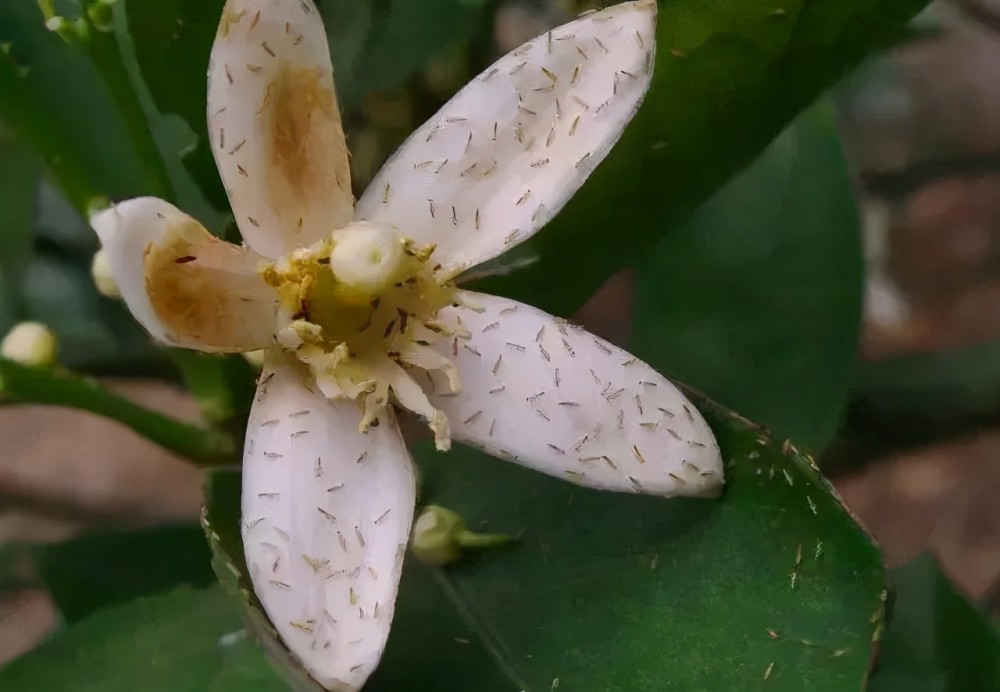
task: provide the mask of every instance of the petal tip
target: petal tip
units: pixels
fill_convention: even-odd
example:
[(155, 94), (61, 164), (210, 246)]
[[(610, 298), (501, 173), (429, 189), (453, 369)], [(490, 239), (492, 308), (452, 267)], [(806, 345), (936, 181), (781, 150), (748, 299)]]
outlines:
[(120, 226), (120, 216), (114, 206), (102, 210), (92, 212), (89, 217), (89, 225), (97, 234), (102, 246), (108, 245)]

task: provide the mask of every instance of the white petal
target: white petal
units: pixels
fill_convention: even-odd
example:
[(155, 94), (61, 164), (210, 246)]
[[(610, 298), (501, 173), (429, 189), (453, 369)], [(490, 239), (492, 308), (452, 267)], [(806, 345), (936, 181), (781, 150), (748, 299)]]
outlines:
[(243, 237), (254, 250), (273, 259), (295, 247), (311, 244), (350, 220), (354, 211), (347, 151), (334, 86), (328, 44), (323, 24), (312, 0), (229, 0), (224, 11), (209, 66), (208, 122), (212, 148)]
[(432, 402), (449, 417), (453, 438), (550, 475), (590, 487), (662, 495), (713, 496), (721, 490), (724, 472), (717, 442), (701, 415), (673, 384), (639, 360), (578, 327), (517, 302), (486, 294), (464, 293), (467, 303), (483, 308), (482, 313), (468, 307), (448, 308), (438, 315), (443, 322), (460, 319), (472, 335), (452, 356), (462, 381), (462, 394), (432, 396)]
[(537, 38), (505, 56), (467, 86), (404, 143), (376, 177), (358, 203), (356, 218), (378, 221), (397, 227), (401, 234), (423, 244), (438, 244), (435, 258), (450, 275), (498, 255), (532, 235), (564, 206), (618, 139), (638, 107), (650, 83), (655, 38), (656, 2), (645, 0), (620, 4), (577, 20)]
[(212, 236), (200, 223), (163, 200), (146, 197), (129, 200), (92, 216), (89, 221), (101, 240), (114, 281), (132, 313), (154, 338), (168, 345), (214, 352), (235, 352), (259, 349), (270, 345), (276, 299), (274, 293), (257, 272), (259, 256)]
[(357, 430), (362, 411), (351, 401), (332, 402), (306, 389), (295, 370), (283, 366), (262, 378), (249, 422), (243, 469), (243, 531), (246, 560), (257, 594), (283, 641), (316, 680), (329, 689), (358, 690), (379, 662), (388, 635), (415, 501), (415, 482), (411, 459), (391, 413), (363, 435)]

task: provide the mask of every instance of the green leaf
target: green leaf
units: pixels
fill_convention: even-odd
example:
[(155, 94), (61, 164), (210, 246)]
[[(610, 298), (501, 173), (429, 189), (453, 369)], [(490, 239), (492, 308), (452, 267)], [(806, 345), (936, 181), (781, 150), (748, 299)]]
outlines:
[(90, 255), (72, 256), (63, 252), (53, 252), (50, 248), (36, 254), (24, 268), (21, 284), (17, 287), (21, 304), (21, 317), (45, 323), (58, 335), (60, 342), (60, 362), (67, 367), (89, 370), (111, 363), (117, 375), (151, 360), (156, 355), (147, 335), (120, 303), (98, 295), (89, 271)]
[(910, 354), (873, 362), (862, 362), (852, 386), (852, 398), (847, 433), (851, 442), (859, 444), (874, 453), (895, 446), (910, 446), (965, 433), (985, 425), (993, 425), (1000, 400), (1000, 342), (990, 341), (944, 352)]
[(22, 144), (8, 140), (0, 126), (0, 227), (0, 335), (5, 334), (19, 318), (20, 309), (19, 286), (32, 251), (32, 231), (36, 200), (35, 192), (38, 180), (38, 161), (36, 156)]
[(930, 555), (925, 555), (894, 571), (895, 599), (889, 631), (883, 642), (881, 658), (871, 683), (872, 692), (907, 692), (914, 689), (923, 692), (965, 692), (1000, 689), (1000, 638), (982, 614), (958, 593)]
[(349, 112), (359, 108), (365, 95), (395, 88), (416, 72), (424, 68), (433, 57), (472, 34), (483, 11), (483, 4), (464, 2), (460, 0), (425, 0), (419, 3), (408, 0), (366, 0), (362, 2), (339, 0), (320, 0), (319, 6), (329, 36), (339, 98), (343, 108)]
[(80, 50), (70, 46), (44, 26), (43, 17), (36, 3), (20, 0), (15, 2), (0, 2), (0, 44), (8, 44), (9, 51), (0, 53), (0, 116), (24, 142), (29, 142), (41, 152), (57, 180), (78, 211), (84, 211), (92, 198), (102, 195), (118, 198), (134, 196), (144, 191), (143, 168), (131, 145), (124, 121), (101, 76)]
[(648, 97), (618, 144), (569, 204), (532, 243), (542, 260), (508, 277), (496, 277), (477, 283), (476, 289), (524, 300), (561, 316), (573, 313), (611, 273), (642, 257), (666, 233), (688, 220), (727, 180), (753, 160), (795, 116), (865, 56), (900, 34), (906, 22), (926, 4), (926, 0), (674, 0), (660, 3), (655, 73)]
[(829, 104), (810, 109), (768, 147), (758, 160), (727, 184), (686, 223), (662, 239), (648, 260), (638, 265), (633, 352), (660, 370), (694, 386), (733, 409), (812, 449), (823, 445), (836, 435), (854, 370), (861, 317), (863, 269), (859, 227), (851, 186)]
[[(455, 509), (474, 527), (519, 536), (513, 549), (484, 553), (441, 572), (407, 560), (392, 633), (376, 682), (383, 689), (488, 690), (551, 690), (557, 684), (568, 689), (635, 690), (643, 689), (720, 690), (789, 689), (832, 690), (858, 689), (866, 678), (874, 641), (884, 629), (884, 572), (877, 548), (851, 518), (808, 457), (711, 402), (695, 397), (718, 437), (727, 465), (728, 488), (720, 500), (668, 500), (585, 490), (464, 449), (440, 456), (423, 447), (419, 455), (425, 472), (423, 500)], [(238, 486), (229, 478), (229, 493), (209, 492), (207, 505), (212, 537), (222, 568), (253, 605), (238, 542)], [(470, 640), (470, 645), (453, 646), (455, 636)]]
[(209, 56), (225, 0), (160, 0), (154, 3), (143, 0), (127, 0), (124, 4), (128, 29), (141, 74), (157, 108), (163, 113), (179, 116), (193, 131), (196, 138), (195, 146), (184, 158), (185, 165), (208, 198), (218, 209), (228, 208), (225, 192), (208, 143), (206, 112), (206, 97)]
[(199, 592), (182, 587), (165, 595), (139, 599), (95, 614), (59, 632), (46, 644), (0, 669), (0, 688), (8, 692), (37, 692), (41, 690), (73, 690), (77, 692), (168, 692), (204, 690), (211, 692), (280, 692), (286, 688), (269, 668), (264, 657), (246, 642), (238, 606), (217, 587)]
[(161, 592), (177, 586), (207, 587), (214, 581), (210, 563), (210, 555), (203, 532), (197, 527), (171, 527), (96, 533), (45, 547), (41, 564), (44, 581), (65, 620), (75, 622), (102, 608), (127, 602), (139, 596)]
[(187, 390), (196, 398), (203, 414), (209, 422), (218, 424), (238, 421), (242, 431), (242, 424), (248, 417), (256, 386), (256, 374), (242, 355), (223, 356), (206, 354), (188, 350), (170, 349), (171, 357), (180, 370)]

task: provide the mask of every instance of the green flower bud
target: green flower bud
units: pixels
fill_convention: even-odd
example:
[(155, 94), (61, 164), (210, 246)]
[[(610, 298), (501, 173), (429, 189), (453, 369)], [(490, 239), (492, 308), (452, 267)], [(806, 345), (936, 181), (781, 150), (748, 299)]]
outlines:
[(510, 539), (506, 534), (487, 534), (472, 532), (465, 528), (464, 520), (456, 513), (440, 506), (431, 505), (424, 508), (414, 525), (412, 547), (414, 555), (422, 561), (430, 565), (441, 566), (459, 560), (463, 549), (478, 549), (496, 547), (507, 543)]

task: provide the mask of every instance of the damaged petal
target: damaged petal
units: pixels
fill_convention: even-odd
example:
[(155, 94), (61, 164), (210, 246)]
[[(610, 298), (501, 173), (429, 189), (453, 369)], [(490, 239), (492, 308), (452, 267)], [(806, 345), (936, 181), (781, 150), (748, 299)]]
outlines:
[(90, 221), (100, 238), (113, 278), (132, 313), (153, 336), (165, 344), (213, 352), (240, 352), (270, 346), (276, 295), (257, 273), (259, 256), (214, 237), (198, 222), (165, 201), (149, 197), (130, 200), (95, 214)]

